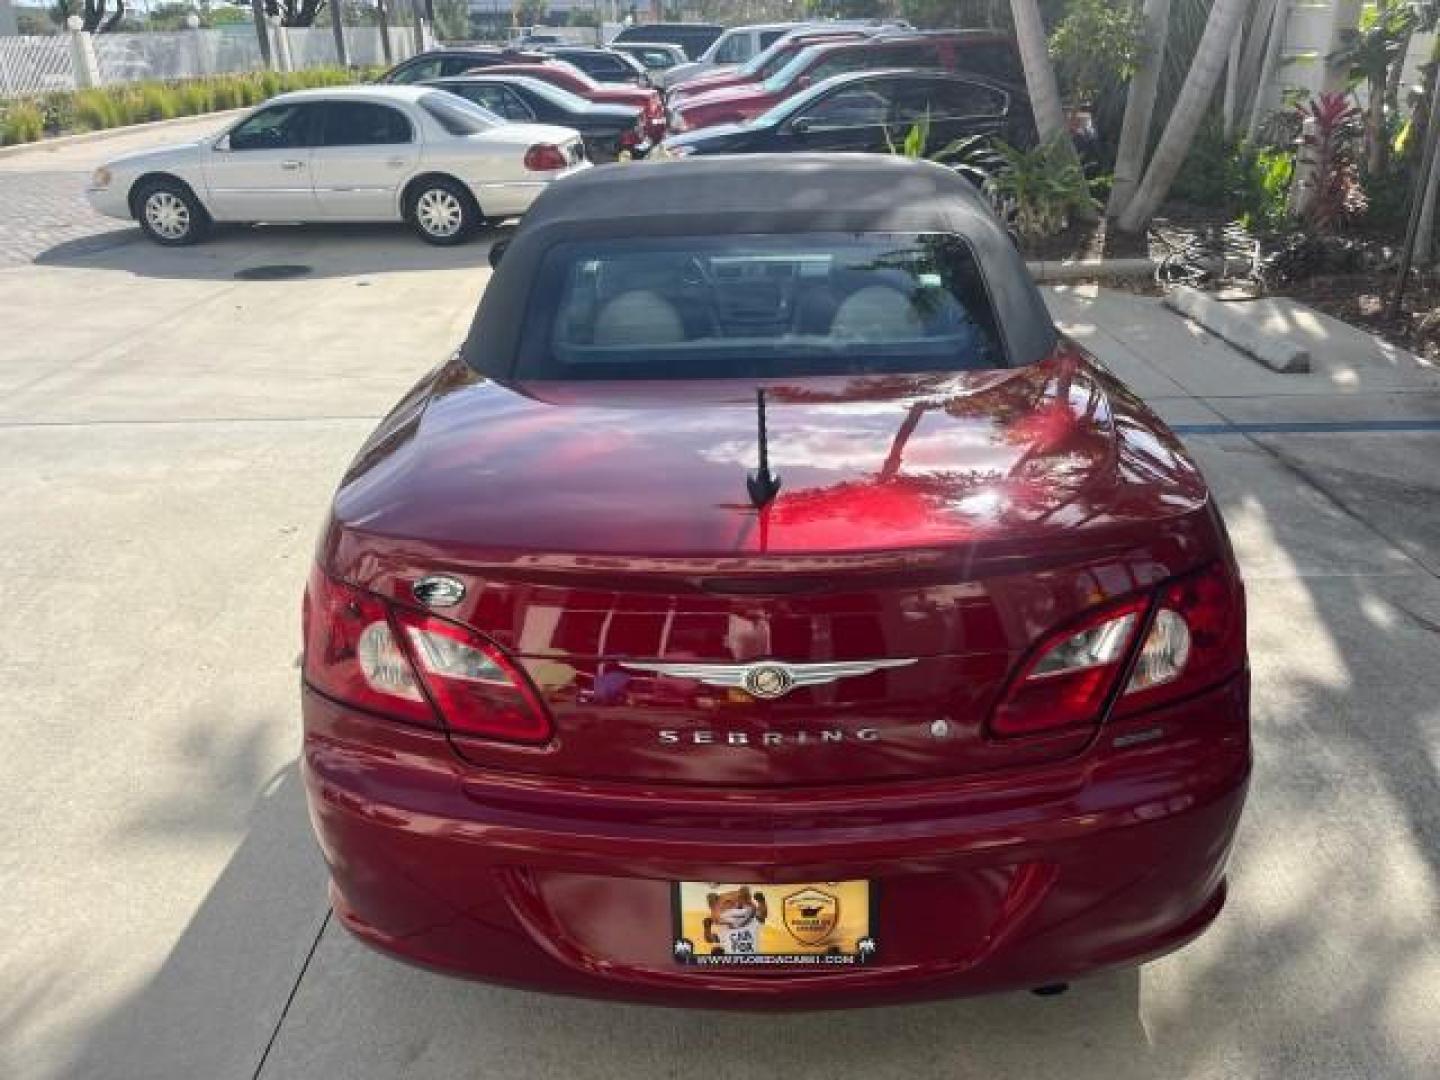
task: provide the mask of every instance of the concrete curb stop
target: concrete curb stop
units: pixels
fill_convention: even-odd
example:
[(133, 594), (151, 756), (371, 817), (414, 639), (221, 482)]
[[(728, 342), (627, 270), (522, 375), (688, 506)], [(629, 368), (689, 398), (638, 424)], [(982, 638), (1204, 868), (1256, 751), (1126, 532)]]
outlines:
[(162, 131), (167, 128), (214, 119), (218, 126), (227, 120), (249, 110), (243, 108), (209, 113), (202, 113), (168, 119), (93, 131), (58, 136), (0, 148), (0, 158), (15, 156), (29, 152), (53, 151), (70, 146), (102, 141), (127, 135), (152, 131)]
[(1151, 278), (1157, 265), (1147, 257), (1056, 261), (1040, 260), (1026, 261), (1027, 268), (1037, 283), (1054, 283), (1102, 278)]
[(1272, 370), (1282, 374), (1305, 374), (1311, 371), (1311, 358), (1307, 349), (1285, 338), (1268, 334), (1260, 323), (1247, 315), (1244, 302), (1229, 302), (1219, 301), (1195, 288), (1183, 286), (1169, 290), (1163, 301), (1165, 306), (1200, 325), (1238, 350), (1250, 356)]

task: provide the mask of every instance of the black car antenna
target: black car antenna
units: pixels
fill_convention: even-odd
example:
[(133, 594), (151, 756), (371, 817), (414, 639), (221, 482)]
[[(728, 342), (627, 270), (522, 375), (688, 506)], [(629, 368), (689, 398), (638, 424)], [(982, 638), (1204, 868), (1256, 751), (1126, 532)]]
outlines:
[(778, 495), (782, 484), (781, 477), (769, 469), (768, 440), (766, 417), (766, 392), (764, 388), (757, 388), (758, 459), (758, 468), (747, 475), (747, 489), (752, 503), (757, 510), (762, 509)]

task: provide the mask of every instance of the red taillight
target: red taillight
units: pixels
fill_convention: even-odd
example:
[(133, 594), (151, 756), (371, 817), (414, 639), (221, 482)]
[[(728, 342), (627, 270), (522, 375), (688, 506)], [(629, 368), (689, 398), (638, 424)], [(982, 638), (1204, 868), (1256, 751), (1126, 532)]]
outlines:
[(1131, 714), (1212, 686), (1244, 668), (1246, 654), (1243, 586), (1226, 565), (1218, 561), (1197, 572), (1171, 582), (1160, 591), (1156, 611), (1122, 697), (1117, 704), (1117, 715)]
[[(1226, 565), (1218, 562), (1162, 586), (1154, 598), (1141, 597), (1106, 607), (1060, 629), (1043, 639), (1012, 681), (991, 719), (991, 732), (1000, 738), (1042, 734), (1099, 722), (1123, 672), (1130, 672), (1116, 707), (1117, 715), (1129, 715), (1204, 689), (1240, 671), (1245, 661), (1243, 590)], [(1146, 636), (1137, 646), (1137, 636), (1143, 626)]]
[(304, 676), (309, 685), (329, 697), (372, 711), (432, 727), (440, 727), (437, 716), (424, 695), (407, 656), (399, 643), (386, 603), (378, 597), (332, 579), (317, 567), (312, 574), (306, 594)]
[(1096, 723), (1128, 658), (1147, 605), (1142, 597), (1094, 613), (1047, 636), (1030, 655), (991, 718), (991, 731), (999, 737), (1020, 736)]
[(424, 685), (450, 730), (456, 734), (531, 743), (545, 742), (551, 734), (548, 714), (522, 671), (497, 647), (466, 627), (432, 616), (401, 609), (395, 612)]
[(544, 742), (551, 734), (548, 714), (523, 672), (497, 647), (466, 627), (422, 613), (392, 606), (378, 596), (336, 581), (317, 568), (307, 588), (304, 622), (305, 647), (304, 674), (307, 682), (320, 692), (345, 703), (407, 721), (437, 728), (443, 726), (455, 734), (523, 742)]
[(565, 153), (554, 144), (534, 144), (527, 150), (524, 159), (524, 167), (530, 171), (553, 171), (567, 168), (568, 162)]

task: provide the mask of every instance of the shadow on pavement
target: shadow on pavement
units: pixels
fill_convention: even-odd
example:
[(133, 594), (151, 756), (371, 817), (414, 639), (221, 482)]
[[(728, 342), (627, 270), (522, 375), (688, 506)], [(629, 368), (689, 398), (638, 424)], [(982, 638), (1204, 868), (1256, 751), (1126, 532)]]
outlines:
[[(88, 1026), (73, 1045), (73, 1059), (60, 1075), (93, 1080), (143, 1077), (147, 1080), (247, 1080), (251, 1077), (328, 910), (324, 889), (325, 871), (308, 826), (296, 766), (292, 763), (271, 779), (252, 810), (243, 840), (158, 971), (142, 989), (128, 997), (119, 1008)], [(183, 826), (166, 807), (154, 830), (164, 836)], [(0, 1060), (0, 1072), (19, 1078), (25, 1070), (8, 1071)]]
[(80, 269), (111, 269), (147, 278), (193, 280), (230, 280), (243, 269), (280, 264), (306, 266), (310, 279), (383, 272), (398, 273), (488, 266), (489, 246), (513, 232), (514, 224), (483, 227), (469, 242), (452, 248), (428, 245), (402, 224), (336, 224), (219, 226), (203, 241), (190, 247), (168, 248), (147, 241), (136, 226), (62, 242), (38, 254), (33, 261), (38, 266)]
[[(1147, 1059), (1147, 1039), (1139, 1019), (1139, 972), (1126, 970), (1082, 981), (1063, 997), (1044, 999), (1022, 994), (883, 1009), (769, 1016), (617, 1005), (510, 990), (453, 979), (397, 963), (362, 946), (326, 915), (323, 865), (310, 834), (297, 770), (293, 762), (274, 777), (252, 811), (244, 840), (160, 968), (146, 985), (81, 1033), (62, 1075), (79, 1079), (251, 1080), (283, 1015), (286, 1019), (261, 1077), (528, 1077), (605, 1076), (634, 1080), (676, 1076), (1022, 1076), (1074, 1074), (1070, 1054), (1084, 1051), (1097, 1073), (1112, 1077)], [(0, 1025), (30, 997), (22, 992), (0, 1012)], [(178, 826), (166, 807), (155, 826), (164, 835)], [(289, 995), (308, 959), (309, 966), (292, 1003)]]

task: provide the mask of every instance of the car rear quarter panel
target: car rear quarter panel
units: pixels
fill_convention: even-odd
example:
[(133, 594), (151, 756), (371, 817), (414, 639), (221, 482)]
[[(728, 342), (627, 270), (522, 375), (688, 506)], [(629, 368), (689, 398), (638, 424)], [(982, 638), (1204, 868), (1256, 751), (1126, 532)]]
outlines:
[[(552, 178), (549, 174), (533, 173), (524, 168), (524, 154), (530, 142), (512, 138), (506, 139), (492, 137), (488, 133), (468, 138), (436, 137), (428, 132), (416, 175), (438, 173), (457, 178), (472, 191), (485, 217), (505, 216), (522, 213)], [(567, 129), (549, 129), (552, 134), (563, 131), (567, 139), (579, 137)], [(536, 141), (542, 140), (538, 128)], [(403, 205), (403, 186), (400, 197)]]

